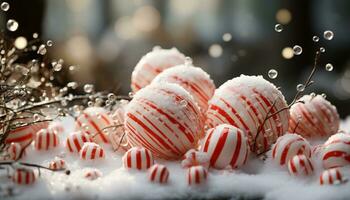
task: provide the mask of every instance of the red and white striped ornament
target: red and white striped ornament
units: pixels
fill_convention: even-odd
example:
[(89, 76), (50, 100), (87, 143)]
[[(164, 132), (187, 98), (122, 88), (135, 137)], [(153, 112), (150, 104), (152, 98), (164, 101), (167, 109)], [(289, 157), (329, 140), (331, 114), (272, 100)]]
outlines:
[(188, 185), (198, 185), (206, 183), (208, 175), (208, 172), (206, 168), (202, 166), (194, 166), (189, 168), (188, 167), (187, 173), (187, 177)]
[(133, 92), (135, 92), (150, 84), (153, 79), (160, 73), (164, 70), (171, 67), (185, 63), (185, 56), (181, 53), (175, 48), (168, 49), (154, 48), (152, 51), (143, 56), (134, 69), (132, 73), (131, 80), (131, 88)]
[(183, 159), (181, 163), (182, 167), (184, 168), (188, 168), (194, 166), (200, 165), (205, 167), (208, 168), (210, 164), (210, 158), (206, 152), (198, 151), (191, 149), (185, 154)]
[(303, 155), (295, 155), (295, 156), (291, 158), (288, 162), (288, 169), (290, 174), (296, 176), (308, 176), (313, 174), (314, 169), (313, 164), (309, 158), (307, 156)]
[(105, 158), (105, 152), (103, 148), (99, 145), (95, 143), (91, 142), (86, 142), (82, 147), (79, 153), (81, 159), (84, 160), (95, 160)]
[(293, 156), (303, 154), (307, 156), (309, 159), (311, 156), (311, 147), (308, 141), (301, 136), (297, 134), (292, 134), (288, 133), (278, 138), (275, 144), (273, 145), (272, 150), (272, 157), (276, 162), (282, 166), (286, 164)]
[[(243, 130), (248, 136), (250, 147), (253, 152), (259, 153), (267, 151), (277, 138), (285, 133), (288, 129), (289, 111), (287, 110), (273, 114), (288, 106), (282, 93), (271, 83), (266, 80), (261, 76), (251, 76), (241, 75), (241, 76), (233, 79), (226, 82), (217, 89), (213, 97), (209, 102), (209, 107), (207, 113), (207, 125), (211, 128), (224, 123), (230, 124)], [(272, 116), (265, 121), (265, 117), (269, 112)], [(261, 127), (263, 123), (265, 125)]]
[(76, 130), (86, 131), (85, 132), (90, 135), (94, 142), (99, 143), (97, 144), (104, 143), (109, 143), (108, 138), (108, 133), (107, 135), (108, 130), (103, 130), (107, 127), (114, 126), (113, 119), (107, 114), (106, 110), (100, 107), (89, 107), (84, 110), (81, 115), (77, 118), (76, 123)]
[(149, 150), (142, 147), (134, 147), (130, 149), (124, 154), (124, 155), (122, 159), (124, 168), (128, 169), (145, 170), (151, 167), (154, 163), (153, 156), (151, 152)]
[(326, 170), (327, 169), (335, 167), (340, 167), (345, 166), (350, 164), (350, 134), (341, 133), (337, 133), (329, 138), (325, 143), (323, 148), (321, 152), (321, 155), (323, 166)]
[(56, 133), (51, 130), (47, 129), (41, 129), (38, 133), (37, 131), (34, 142), (35, 149), (40, 150), (48, 150), (57, 147), (59, 144), (59, 138)]
[(92, 170), (87, 171), (84, 175), (85, 178), (92, 181), (92, 180), (96, 180), (97, 178), (102, 177), (102, 172), (96, 169), (92, 169)]
[(53, 170), (61, 170), (66, 169), (66, 164), (64, 160), (62, 158), (56, 157), (54, 160), (49, 163), (49, 168)]
[(29, 185), (34, 183), (36, 179), (34, 171), (32, 169), (22, 168), (18, 168), (20, 169), (15, 169), (15, 170), (12, 176), (12, 181), (17, 184), (22, 185)]
[(6, 145), (7, 144), (10, 144), (14, 142), (17, 143), (18, 143), (22, 146), (20, 147), (25, 147), (31, 143), (33, 139), (34, 135), (35, 131), (34, 133), (33, 126), (31, 125), (27, 126), (20, 127), (10, 131), (8, 135), (5, 140)]
[(84, 144), (84, 143), (88, 142), (92, 142), (92, 138), (86, 133), (83, 131), (82, 131), (73, 132), (73, 133), (67, 137), (66, 141), (66, 145), (67, 149), (71, 152), (75, 152), (78, 153)]
[(159, 82), (157, 83), (165, 82), (174, 83), (178, 84), (188, 91), (192, 95), (194, 99), (198, 104), (200, 108), (202, 113), (205, 113), (208, 107), (208, 102), (214, 94), (216, 88), (213, 81), (207, 73), (200, 68), (186, 63), (186, 64), (177, 66), (164, 70), (163, 72), (156, 76), (152, 83)]
[(168, 181), (169, 176), (169, 172), (168, 168), (165, 165), (155, 164), (153, 166), (149, 168), (148, 173), (149, 181), (158, 183), (162, 184), (166, 184)]
[(298, 100), (305, 102), (303, 103), (297, 103), (293, 105), (290, 109), (290, 114), (289, 131), (294, 132), (308, 138), (329, 137), (330, 135), (335, 134), (338, 130), (340, 121), (338, 113), (336, 107), (320, 95), (315, 96), (309, 95), (305, 95)]
[(56, 133), (56, 134), (60, 134), (64, 132), (64, 130), (65, 130), (62, 122), (58, 121), (53, 121), (55, 122), (51, 122), (48, 126), (48, 130), (49, 129)]
[(8, 148), (7, 151), (8, 155), (10, 160), (17, 160), (20, 156), (22, 149), (21, 145), (18, 143), (11, 143)]
[(203, 143), (201, 147), (201, 151), (206, 152), (210, 158), (210, 166), (219, 169), (223, 169), (229, 165), (233, 168), (238, 168), (245, 164), (247, 160), (249, 153), (249, 147), (247, 138), (243, 131), (231, 125), (227, 124), (223, 124), (213, 128), (208, 131)]
[(320, 185), (331, 185), (340, 184), (346, 182), (347, 180), (344, 176), (340, 168), (333, 168), (323, 171), (321, 175), (320, 176), (319, 181)]
[(131, 146), (141, 146), (150, 150), (154, 156), (169, 160), (179, 159), (190, 149), (196, 147), (197, 143), (203, 132), (203, 121), (198, 107), (190, 94), (179, 85), (171, 83), (162, 83), (160, 84), (154, 83), (137, 92), (126, 108), (125, 121), (125, 129), (127, 132), (127, 138)]

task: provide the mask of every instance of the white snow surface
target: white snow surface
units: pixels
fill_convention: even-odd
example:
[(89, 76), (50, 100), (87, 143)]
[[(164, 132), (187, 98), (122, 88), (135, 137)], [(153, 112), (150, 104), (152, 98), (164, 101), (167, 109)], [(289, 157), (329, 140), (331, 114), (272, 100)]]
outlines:
[[(210, 169), (207, 184), (190, 188), (187, 184), (186, 169), (181, 168), (181, 161), (172, 162), (159, 160), (155, 161), (167, 166), (170, 172), (169, 181), (167, 185), (160, 185), (149, 182), (147, 172), (128, 171), (123, 168), (121, 160), (122, 155), (113, 152), (110, 146), (104, 146), (106, 153), (106, 160), (94, 162), (80, 160), (77, 154), (72, 154), (67, 151), (64, 145), (65, 137), (74, 130), (74, 123), (72, 118), (67, 117), (62, 119), (65, 126), (65, 132), (60, 135), (60, 147), (46, 152), (39, 152), (30, 147), (22, 161), (39, 164), (47, 166), (49, 161), (53, 160), (55, 156), (59, 155), (63, 157), (71, 173), (67, 175), (63, 172), (53, 172), (45, 170), (41, 170), (41, 175), (33, 185), (27, 186), (16, 186), (15, 196), (5, 198), (1, 197), (1, 199), (166, 199), (175, 198), (179, 199), (198, 198), (230, 198), (234, 199), (239, 197), (250, 198), (256, 198), (288, 200), (305, 199), (309, 200), (338, 199), (350, 199), (350, 181), (342, 185), (324, 186), (320, 186), (318, 180), (321, 170), (320, 162), (314, 158), (316, 171), (314, 176), (306, 178), (298, 178), (290, 176), (286, 167), (277, 166), (269, 158), (264, 162), (256, 158), (251, 157), (247, 165), (242, 170), (218, 170)], [(103, 173), (102, 177), (92, 181), (85, 179), (83, 176), (86, 171), (93, 168), (99, 169)], [(11, 180), (7, 178), (5, 170), (0, 170), (0, 185), (12, 184)], [(341, 127), (349, 132), (350, 124), (350, 117), (342, 122)], [(347, 177), (350, 177), (350, 167), (345, 167), (343, 171)]]

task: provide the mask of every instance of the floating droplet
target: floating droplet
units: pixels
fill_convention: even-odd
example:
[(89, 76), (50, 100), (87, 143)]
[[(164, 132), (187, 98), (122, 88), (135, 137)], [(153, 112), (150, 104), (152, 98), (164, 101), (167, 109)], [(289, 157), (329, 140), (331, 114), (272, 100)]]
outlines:
[(275, 31), (278, 32), (282, 32), (283, 30), (283, 26), (280, 24), (276, 24), (275, 27)]
[(18, 49), (22, 49), (26, 48), (27, 44), (27, 39), (25, 37), (21, 36), (17, 38), (16, 39), (14, 43), (14, 46)]
[(296, 45), (293, 47), (293, 51), (295, 55), (300, 55), (302, 52), (302, 47), (298, 45)]
[(185, 65), (192, 65), (192, 61), (193, 62), (191, 57), (186, 57), (185, 60)]
[(52, 40), (48, 40), (46, 43), (47, 46), (51, 47), (53, 44)]
[(221, 56), (223, 51), (222, 47), (218, 44), (214, 44), (210, 46), (208, 52), (209, 50), (209, 55), (212, 57), (217, 58)]
[(72, 66), (69, 66), (69, 70), (71, 71), (75, 70), (76, 67), (74, 65), (70, 65)]
[(225, 33), (225, 35), (224, 33), (222, 37), (223, 41), (227, 42), (231, 41), (232, 37), (233, 36), (229, 33)]
[(301, 92), (305, 90), (305, 86), (302, 84), (298, 84), (296, 88), (298, 92)]
[(6, 26), (7, 24), (7, 28), (8, 30), (13, 32), (17, 30), (19, 26), (18, 22), (13, 19), (10, 19), (8, 20)]
[(325, 31), (324, 32), (323, 37), (327, 40), (332, 40), (334, 36), (334, 33), (332, 31), (328, 30), (327, 30)]
[(319, 41), (319, 37), (317, 36), (313, 36), (312, 39), (314, 42), (318, 42)]
[(37, 53), (41, 55), (45, 55), (47, 52), (46, 46), (43, 44), (41, 44), (38, 49)]
[(116, 99), (116, 97), (113, 93), (109, 93), (107, 96), (108, 100), (113, 101), (117, 100)]
[(333, 65), (330, 63), (328, 63), (325, 65), (325, 69), (328, 71), (333, 71)]
[(9, 10), (10, 8), (10, 7), (9, 3), (5, 2), (2, 2), (1, 5), (1, 10), (5, 11), (5, 12)]
[(274, 79), (277, 78), (278, 74), (277, 70), (273, 69), (271, 69), (268, 71), (268, 75), (270, 79)]
[(94, 89), (94, 86), (91, 84), (85, 84), (84, 87), (84, 91), (87, 93), (92, 93)]
[(326, 98), (328, 96), (324, 93), (323, 93), (320, 95), (324, 98)]
[(38, 33), (33, 33), (33, 35), (32, 35), (34, 39), (38, 38)]
[(56, 61), (58, 62), (54, 61), (51, 63), (54, 70), (55, 71), (61, 71), (61, 70), (63, 66), (62, 63), (64, 63), (59, 61), (61, 60), (64, 61), (61, 59), (58, 61)]
[(326, 51), (324, 47), (320, 47), (320, 52), (323, 53)]
[(310, 94), (311, 98), (313, 98), (317, 95), (313, 92)]
[(78, 86), (77, 82), (69, 82), (67, 85), (67, 87), (69, 87), (73, 89), (76, 89)]

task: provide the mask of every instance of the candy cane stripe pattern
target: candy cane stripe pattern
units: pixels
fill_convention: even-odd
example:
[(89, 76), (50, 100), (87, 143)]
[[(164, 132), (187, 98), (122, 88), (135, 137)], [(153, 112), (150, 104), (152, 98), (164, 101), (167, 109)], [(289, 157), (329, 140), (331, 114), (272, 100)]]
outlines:
[(272, 158), (278, 163), (282, 166), (286, 164), (292, 157), (296, 155), (303, 154), (307, 156), (309, 159), (311, 156), (311, 147), (308, 141), (301, 136), (297, 134), (292, 134), (288, 133), (278, 138), (276, 143), (273, 145), (272, 150)]
[(169, 171), (166, 166), (158, 164), (154, 164), (148, 171), (148, 176), (150, 181), (153, 182), (162, 184), (166, 184), (168, 181), (169, 175)]
[(53, 121), (55, 122), (51, 122), (48, 126), (48, 130), (49, 129), (56, 133), (56, 134), (60, 134), (64, 132), (64, 127), (62, 123), (63, 122), (57, 121)]
[(59, 144), (59, 139), (56, 133), (51, 130), (47, 129), (42, 129), (36, 134), (34, 142), (35, 144), (35, 149), (40, 150), (48, 150), (57, 147)]
[(131, 87), (133, 92), (136, 92), (142, 88), (150, 84), (153, 79), (160, 73), (164, 70), (171, 67), (185, 63), (185, 56), (176, 49), (177, 48), (167, 49), (156, 48), (141, 58), (141, 59), (137, 64), (132, 73), (131, 82)]
[(201, 165), (207, 168), (209, 167), (210, 163), (210, 158), (206, 152), (197, 151), (193, 149), (191, 149), (185, 154), (183, 159), (181, 163), (182, 167), (184, 168), (188, 168), (194, 166)]
[(99, 145), (95, 143), (91, 142), (86, 142), (82, 147), (79, 153), (81, 159), (84, 160), (94, 160), (101, 159), (105, 157), (105, 153), (103, 148)]
[(190, 148), (195, 148), (199, 139), (203, 133), (204, 124), (198, 106), (189, 93), (179, 85), (171, 83), (154, 83), (137, 92), (129, 104), (127, 105), (125, 117), (125, 129), (127, 132), (127, 138), (131, 146), (141, 146), (150, 150), (155, 157), (171, 160), (180, 159)]
[(201, 151), (206, 152), (210, 158), (210, 165), (215, 168), (222, 169), (230, 165), (234, 168), (237, 168), (245, 164), (247, 160), (249, 152), (249, 148), (248, 141), (243, 131), (231, 125), (227, 124), (222, 124), (212, 129), (208, 130), (207, 136), (204, 140)]
[(188, 185), (197, 185), (204, 184), (207, 180), (208, 172), (206, 168), (202, 166), (194, 166), (189, 168), (188, 167), (187, 174), (187, 179)]
[(128, 169), (145, 170), (146, 170), (152, 166), (154, 162), (152, 153), (148, 150), (144, 148), (140, 147), (134, 147), (130, 149), (124, 154), (124, 155), (122, 159), (124, 168)]
[(319, 181), (320, 185), (331, 185), (344, 183), (346, 180), (340, 168), (333, 168), (323, 171), (321, 175), (320, 176)]
[(86, 131), (85, 132), (90, 135), (94, 142), (99, 143), (97, 144), (105, 143), (109, 143), (108, 138), (108, 136), (106, 132), (108, 130), (103, 130), (106, 128), (114, 125), (113, 120), (107, 113), (103, 108), (97, 107), (90, 107), (85, 109), (81, 115), (77, 118), (76, 123), (76, 130)]
[[(276, 112), (288, 106), (283, 95), (274, 85), (266, 80), (261, 76), (251, 76), (241, 75), (241, 76), (233, 79), (226, 82), (217, 89), (216, 90), (213, 97), (209, 102), (209, 107), (207, 113), (207, 120), (206, 122), (209, 128), (211, 128), (224, 123), (230, 124), (242, 130), (247, 134), (251, 150), (256, 153), (259, 153), (267, 151), (277, 138), (285, 133), (288, 130), (289, 110), (284, 110), (276, 114)], [(268, 113), (272, 114), (264, 123), (265, 117)]]
[(308, 176), (313, 174), (314, 169), (313, 165), (311, 161), (307, 156), (303, 155), (297, 155), (293, 157), (288, 161), (288, 169), (290, 174), (294, 176)]
[(188, 64), (183, 65), (179, 65), (165, 70), (161, 73), (154, 79), (152, 83), (157, 82), (165, 82), (174, 83), (178, 84), (188, 91), (194, 98), (194, 99), (198, 104), (202, 112), (205, 113), (208, 107), (208, 102), (213, 95), (216, 88), (212, 80), (208, 74), (200, 68)]
[(66, 169), (66, 164), (64, 160), (60, 158), (55, 158), (54, 160), (49, 163), (49, 168), (53, 170), (61, 170)]
[(10, 160), (15, 160), (19, 159), (22, 149), (21, 145), (18, 143), (11, 143), (8, 148), (7, 151), (8, 155)]
[(323, 148), (321, 151), (323, 167), (327, 169), (335, 167), (340, 167), (345, 166), (350, 164), (350, 136), (349, 134), (341, 133), (337, 133), (329, 138), (325, 143)]
[(305, 95), (298, 100), (305, 102), (303, 103), (297, 103), (293, 105), (290, 109), (290, 120), (289, 131), (292, 132), (295, 128), (295, 132), (307, 138), (313, 138), (328, 137), (336, 133), (339, 127), (340, 121), (338, 113), (336, 107), (320, 95), (313, 96), (309, 95)]
[(8, 136), (6, 138), (5, 143), (9, 144), (14, 143), (12, 142), (18, 143), (23, 147), (24, 147), (31, 143), (33, 139), (35, 133), (32, 126), (23, 126), (25, 127), (20, 127), (15, 129), (15, 130), (10, 131)]
[(92, 140), (90, 136), (86, 133), (82, 131), (76, 131), (78, 132), (74, 132), (69, 136), (67, 137), (66, 142), (66, 146), (69, 151), (70, 152), (74, 152), (78, 153), (84, 144), (84, 143), (88, 142), (92, 142)]
[(34, 172), (32, 169), (15, 169), (14, 174), (12, 176), (12, 181), (17, 184), (22, 185), (29, 185), (34, 183), (36, 179)]
[(93, 181), (91, 180), (96, 180), (98, 178), (102, 176), (102, 172), (98, 171), (100, 170), (94, 169), (92, 170), (90, 170), (85, 173), (84, 177), (87, 179)]

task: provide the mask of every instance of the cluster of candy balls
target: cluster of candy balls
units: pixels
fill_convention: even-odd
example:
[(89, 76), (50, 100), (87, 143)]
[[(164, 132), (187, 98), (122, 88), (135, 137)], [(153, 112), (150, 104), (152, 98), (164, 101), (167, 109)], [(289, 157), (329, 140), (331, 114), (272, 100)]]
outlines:
[[(109, 144), (114, 149), (125, 154), (122, 158), (123, 166), (128, 170), (148, 171), (149, 181), (166, 184), (171, 174), (166, 165), (156, 164), (156, 160), (181, 160), (182, 167), (186, 169), (188, 185), (204, 184), (208, 179), (210, 169), (227, 170), (238, 169), (251, 160), (249, 154), (259, 154), (269, 152), (272, 160), (286, 170), (293, 176), (308, 177), (315, 175), (315, 163), (319, 163), (324, 170), (319, 176), (319, 184), (338, 184), (346, 181), (341, 168), (350, 164), (350, 135), (339, 130), (339, 118), (336, 108), (321, 95), (306, 95), (299, 99), (302, 103), (296, 103), (289, 109), (284, 97), (280, 90), (261, 76), (250, 76), (242, 75), (229, 80), (217, 88), (207, 73), (200, 68), (193, 65), (191, 60), (175, 48), (169, 49), (156, 48), (142, 57), (134, 69), (131, 79), (131, 87), (134, 94), (132, 100), (110, 112), (98, 107), (88, 107), (76, 120), (76, 132), (71, 133), (64, 142), (68, 152), (79, 154), (81, 160), (96, 160), (105, 158), (105, 152), (101, 144)], [(58, 135), (65, 129), (59, 122), (48, 124), (41, 124), (12, 131), (6, 141), (9, 145), (8, 151), (11, 159), (16, 159), (21, 148), (34, 140), (32, 146), (39, 151), (46, 151), (59, 145)], [(35, 178), (33, 171), (18, 169), (12, 177), (17, 184), (28, 184), (34, 182)], [(47, 166), (52, 169), (63, 169), (67, 166), (62, 158), (56, 158)], [(102, 175), (98, 170), (88, 171), (85, 177), (92, 180)], [(326, 139), (324, 144), (312, 146), (307, 140)], [(122, 124), (118, 129), (105, 131), (105, 127)]]

